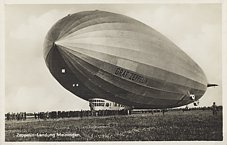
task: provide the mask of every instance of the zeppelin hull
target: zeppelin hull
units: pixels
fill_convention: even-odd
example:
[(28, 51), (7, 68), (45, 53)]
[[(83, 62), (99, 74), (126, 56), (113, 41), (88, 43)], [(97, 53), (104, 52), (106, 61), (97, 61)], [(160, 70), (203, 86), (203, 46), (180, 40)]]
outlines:
[[(44, 46), (44, 57), (47, 65), (51, 73), (62, 86), (74, 94), (86, 100), (93, 98), (101, 98), (136, 108), (164, 108), (181, 106), (192, 102), (202, 97), (206, 90), (207, 82), (205, 75), (199, 66), (185, 53), (163, 35), (146, 25), (133, 19), (122, 15), (101, 11), (86, 11), (67, 16), (56, 23), (47, 34)], [(191, 100), (189, 95), (194, 95), (195, 99)]]

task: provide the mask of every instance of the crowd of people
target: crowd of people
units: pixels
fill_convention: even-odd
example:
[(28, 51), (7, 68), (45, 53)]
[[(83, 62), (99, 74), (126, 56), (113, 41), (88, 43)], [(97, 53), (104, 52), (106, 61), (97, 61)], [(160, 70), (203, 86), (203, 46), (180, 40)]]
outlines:
[(65, 118), (80, 117), (80, 118), (92, 116), (102, 116), (119, 115), (129, 115), (131, 114), (131, 110), (102, 110), (94, 111), (86, 110), (82, 110), (80, 111), (60, 111), (42, 112), (37, 112), (26, 114), (26, 112), (14, 113), (8, 113), (4, 116), (6, 116), (6, 120), (26, 120), (26, 118), (42, 119), (52, 119)]
[[(125, 109), (123, 110), (102, 110), (94, 111), (96, 110), (89, 111), (91, 110), (72, 111), (59, 111), (43, 112), (25, 113), (27, 112), (13, 113), (9, 113), (5, 114), (6, 121), (7, 120), (26, 120), (29, 116), (29, 118), (40, 119), (54, 119), (63, 118), (80, 117), (80, 118), (92, 116), (102, 116), (121, 115), (130, 115), (132, 112), (132, 110), (129, 110)], [(192, 108), (188, 108), (186, 105), (186, 108), (181, 109), (182, 111), (199, 110), (212, 110), (213, 115), (217, 115), (217, 112), (222, 109), (222, 106), (216, 106), (215, 101), (211, 107)], [(166, 110), (151, 110), (147, 111), (142, 111), (142, 113), (152, 113), (152, 114), (158, 111), (158, 112), (162, 112), (164, 116), (164, 113), (168, 111)], [(178, 109), (172, 109), (172, 111), (175, 110), (180, 110)], [(171, 111), (170, 109), (169, 111)], [(135, 111), (134, 113), (136, 113)]]
[(6, 116), (6, 120), (26, 120), (27, 115), (26, 112), (21, 112), (19, 113), (7, 113)]
[(94, 111), (86, 110), (82, 110), (80, 111), (60, 111), (44, 112), (40, 112), (34, 113), (34, 118), (37, 119), (51, 119), (64, 118), (79, 117), (83, 118), (81, 117), (98, 116), (102, 116), (119, 115), (129, 115), (131, 111), (125, 110), (102, 110)]

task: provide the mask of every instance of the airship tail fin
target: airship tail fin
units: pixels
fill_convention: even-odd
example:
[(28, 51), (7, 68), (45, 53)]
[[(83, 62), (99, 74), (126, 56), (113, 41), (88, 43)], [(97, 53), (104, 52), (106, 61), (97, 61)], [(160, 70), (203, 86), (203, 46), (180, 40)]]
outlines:
[(207, 84), (207, 87), (212, 87), (219, 86), (217, 84)]

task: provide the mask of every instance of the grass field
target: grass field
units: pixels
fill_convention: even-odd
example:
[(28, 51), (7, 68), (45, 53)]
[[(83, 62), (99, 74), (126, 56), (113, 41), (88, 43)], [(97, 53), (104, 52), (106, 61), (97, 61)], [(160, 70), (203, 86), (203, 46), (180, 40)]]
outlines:
[(211, 110), (200, 111), (202, 110), (184, 111), (172, 111), (166, 112), (164, 116), (160, 113), (148, 114), (135, 114), (127, 116), (118, 116), (98, 117), (61, 119), (54, 120), (50, 119), (37, 121), (38, 120), (14, 121), (6, 121), (5, 126), (5, 140), (8, 141), (182, 141), (202, 140), (209, 141), (220, 141), (223, 139), (222, 132), (223, 134), (222, 125), (222, 113), (220, 110), (217, 116), (213, 116)]

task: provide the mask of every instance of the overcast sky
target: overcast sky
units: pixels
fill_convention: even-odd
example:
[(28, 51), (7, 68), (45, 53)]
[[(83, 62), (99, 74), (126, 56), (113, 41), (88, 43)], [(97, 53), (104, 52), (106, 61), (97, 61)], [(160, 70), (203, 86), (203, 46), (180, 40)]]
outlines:
[(65, 89), (53, 78), (45, 64), (43, 56), (43, 44), (45, 36), (48, 31), (55, 22), (70, 13), (74, 13), (87, 10), (103, 10), (123, 14), (138, 20), (152, 27), (166, 36), (171, 40), (190, 56), (204, 71), (210, 83), (217, 83), (220, 87), (213, 88), (209, 88), (200, 101), (200, 106), (211, 106), (213, 101), (218, 105), (222, 105), (222, 79), (221, 75), (222, 70), (221, 33), (221, 5), (217, 4), (159, 4), (113, 5), (74, 5), (6, 5), (5, 10), (5, 23), (6, 27), (5, 38), (6, 45), (5, 54), (5, 89), (5, 106), (6, 112), (15, 112), (24, 111), (28, 112), (41, 111), (64, 110), (74, 110), (89, 109), (88, 102), (81, 99)]

